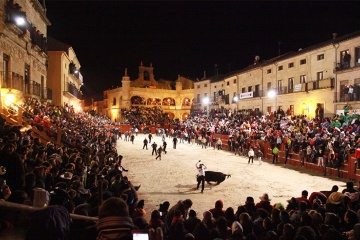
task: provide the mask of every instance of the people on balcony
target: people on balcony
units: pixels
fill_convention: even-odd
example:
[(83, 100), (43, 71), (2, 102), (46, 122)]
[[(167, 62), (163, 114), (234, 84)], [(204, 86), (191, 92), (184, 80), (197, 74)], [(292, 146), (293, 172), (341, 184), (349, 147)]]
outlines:
[(346, 69), (350, 67), (351, 55), (346, 51), (344, 56), (343, 58), (344, 64), (344, 68)]

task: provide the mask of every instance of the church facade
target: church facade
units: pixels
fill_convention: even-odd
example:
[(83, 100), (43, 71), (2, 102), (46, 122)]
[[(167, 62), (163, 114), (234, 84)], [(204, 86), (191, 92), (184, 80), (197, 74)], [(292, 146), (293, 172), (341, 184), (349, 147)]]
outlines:
[(143, 107), (148, 108), (155, 107), (160, 107), (164, 112), (168, 114), (171, 119), (177, 118), (181, 120), (184, 119), (190, 115), (191, 106), (194, 100), (194, 84), (192, 80), (178, 75), (177, 81), (166, 80), (162, 79), (156, 80), (154, 74), (154, 69), (152, 65), (146, 66), (144, 66), (142, 62), (138, 68), (138, 78), (133, 80), (127, 75), (127, 70), (126, 70), (121, 82), (123, 86), (105, 91), (104, 92), (102, 107), (102, 113), (110, 118), (114, 122), (119, 122), (121, 123), (126, 121), (122, 115), (122, 111), (127, 111), (134, 107)]

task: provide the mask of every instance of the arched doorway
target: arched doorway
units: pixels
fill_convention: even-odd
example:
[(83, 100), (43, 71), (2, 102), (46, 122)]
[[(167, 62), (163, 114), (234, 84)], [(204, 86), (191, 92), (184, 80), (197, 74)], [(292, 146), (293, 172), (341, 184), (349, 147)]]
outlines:
[(171, 112), (169, 112), (168, 115), (171, 120), (173, 120), (175, 118), (175, 114)]
[(164, 98), (162, 104), (164, 106), (175, 106), (175, 100), (173, 98), (167, 97), (169, 98)]
[(145, 98), (138, 96), (135, 96), (131, 97), (131, 104), (134, 105), (146, 105), (146, 101)]
[(188, 118), (190, 114), (188, 113), (183, 113), (181, 117), (182, 120), (186, 120)]

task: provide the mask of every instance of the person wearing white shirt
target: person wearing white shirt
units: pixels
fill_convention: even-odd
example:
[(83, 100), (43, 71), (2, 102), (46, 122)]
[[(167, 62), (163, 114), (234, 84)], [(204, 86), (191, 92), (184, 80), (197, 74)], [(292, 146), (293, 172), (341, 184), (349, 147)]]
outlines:
[(198, 171), (197, 178), (197, 188), (198, 190), (201, 182), (202, 185), (201, 192), (202, 194), (204, 190), (205, 176), (205, 172), (206, 166), (204, 164), (200, 163), (202, 161), (200, 160), (196, 163), (196, 167)]
[(253, 164), (254, 157), (255, 153), (254, 155), (254, 151), (250, 146), (249, 152), (248, 150), (248, 155), (249, 159), (248, 160), (248, 164), (250, 163), (250, 159), (252, 164)]

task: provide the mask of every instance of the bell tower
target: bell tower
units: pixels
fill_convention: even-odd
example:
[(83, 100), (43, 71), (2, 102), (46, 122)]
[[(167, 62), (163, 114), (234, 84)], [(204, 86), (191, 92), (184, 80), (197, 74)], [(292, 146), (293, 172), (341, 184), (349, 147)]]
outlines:
[(127, 68), (125, 68), (125, 73), (123, 77), (122, 78), (122, 103), (121, 108), (126, 108), (128, 111), (130, 108), (130, 82), (131, 84), (130, 78), (127, 74)]

